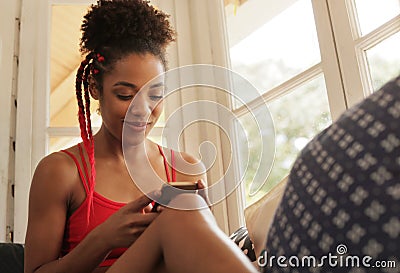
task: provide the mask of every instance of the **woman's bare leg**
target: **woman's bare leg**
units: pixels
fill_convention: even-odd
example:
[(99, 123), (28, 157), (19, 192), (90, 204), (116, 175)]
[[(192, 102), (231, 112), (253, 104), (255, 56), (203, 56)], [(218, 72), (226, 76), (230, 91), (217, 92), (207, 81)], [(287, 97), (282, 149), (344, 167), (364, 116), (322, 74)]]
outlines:
[[(257, 271), (246, 256), (241, 251), (219, 228), (216, 223), (212, 214), (209, 209), (205, 209), (194, 211), (186, 211), (169, 209), (165, 217), (159, 219), (162, 225), (167, 227), (160, 231), (160, 233), (166, 267), (170, 272), (178, 273), (181, 272), (214, 272), (218, 273), (231, 272), (257, 272)], [(182, 195), (170, 202), (172, 206), (176, 203), (185, 202), (198, 202), (200, 207), (206, 207), (206, 204), (202, 198), (197, 195), (195, 199), (192, 195)]]
[[(160, 261), (164, 262), (167, 271), (176, 273), (183, 272), (216, 272), (220, 273), (229, 272), (238, 272), (242, 273), (251, 272), (258, 272), (255, 268), (244, 254), (240, 250), (219, 228), (215, 222), (212, 213), (207, 209), (187, 211), (171, 209), (165, 209), (160, 215), (147, 229), (139, 238), (119, 259), (106, 273), (117, 273), (154, 272), (155, 268), (159, 268)], [(187, 194), (183, 194), (176, 197), (171, 203), (172, 207), (175, 203), (186, 202), (196, 202), (199, 207), (206, 207), (206, 204), (202, 198), (197, 195)]]

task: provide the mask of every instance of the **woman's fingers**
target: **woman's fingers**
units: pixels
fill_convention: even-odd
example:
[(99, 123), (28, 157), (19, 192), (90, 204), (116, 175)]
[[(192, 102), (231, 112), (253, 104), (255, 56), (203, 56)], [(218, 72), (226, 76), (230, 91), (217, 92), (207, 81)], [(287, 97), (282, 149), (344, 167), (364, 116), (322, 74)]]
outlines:
[(146, 207), (150, 205), (151, 202), (161, 195), (161, 191), (157, 190), (141, 196), (140, 197), (133, 201), (129, 203), (125, 206), (125, 209), (134, 212), (143, 212), (144, 209), (146, 209)]
[(153, 206), (151, 203), (148, 205), (144, 208), (143, 207), (142, 213), (150, 213), (152, 210)]
[(206, 187), (206, 186), (203, 180), (201, 179), (200, 179), (197, 181), (198, 185), (198, 189), (205, 189)]
[(159, 205), (157, 208), (157, 212), (160, 213), (166, 208), (163, 206)]
[(140, 227), (147, 226), (151, 224), (151, 222), (155, 220), (159, 214), (157, 213), (148, 213), (144, 214), (136, 214), (132, 220), (131, 225), (133, 227)]

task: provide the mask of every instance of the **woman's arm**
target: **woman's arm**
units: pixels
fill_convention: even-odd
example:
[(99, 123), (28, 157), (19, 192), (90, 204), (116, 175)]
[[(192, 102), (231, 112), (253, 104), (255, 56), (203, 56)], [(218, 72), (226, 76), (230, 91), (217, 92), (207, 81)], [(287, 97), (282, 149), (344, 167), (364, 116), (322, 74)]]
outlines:
[(64, 257), (59, 259), (64, 233), (64, 229), (66, 222), (68, 206), (71, 199), (74, 184), (74, 180), (78, 174), (75, 165), (70, 163), (69, 160), (62, 154), (56, 153), (48, 156), (40, 162), (35, 172), (30, 189), (28, 225), (25, 244), (25, 273), (66, 272), (91, 272), (106, 256), (109, 251), (95, 233), (92, 233), (88, 236), (70, 253)]
[(150, 203), (150, 199), (144, 196), (128, 204), (114, 214), (107, 220), (92, 231), (68, 254), (60, 259), (60, 251), (62, 244), (69, 205), (72, 199), (73, 191), (78, 175), (75, 164), (62, 154), (55, 153), (42, 160), (36, 170), (32, 183), (30, 193), (28, 226), (26, 238), (25, 259), (25, 273), (47, 273), (64, 272), (85, 273), (92, 272), (104, 259), (112, 249), (131, 245), (157, 216), (158, 214), (153, 213), (141, 214), (142, 209)]
[(181, 181), (198, 182), (199, 195), (202, 196), (210, 208), (211, 204), (208, 196), (207, 185), (207, 178), (206, 174), (207, 170), (203, 162), (193, 156), (189, 154), (184, 152), (180, 152), (178, 157), (176, 161), (177, 175), (177, 181)]
[(176, 166), (175, 166), (177, 173), (177, 181), (189, 181), (196, 182), (202, 179), (205, 186), (207, 185), (206, 168), (203, 162), (191, 155), (187, 153), (183, 152), (178, 152), (180, 153), (176, 153)]

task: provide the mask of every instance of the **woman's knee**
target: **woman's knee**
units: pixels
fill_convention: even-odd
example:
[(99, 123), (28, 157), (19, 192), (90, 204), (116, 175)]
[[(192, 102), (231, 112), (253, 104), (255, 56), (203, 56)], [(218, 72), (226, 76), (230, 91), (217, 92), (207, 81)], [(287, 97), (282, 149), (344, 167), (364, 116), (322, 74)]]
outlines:
[(204, 199), (204, 198), (197, 194), (189, 193), (183, 193), (185, 194), (180, 194), (176, 196), (171, 200), (167, 206), (168, 207), (172, 209), (183, 210), (201, 210), (208, 209), (208, 205)]
[(214, 217), (207, 204), (205, 200), (200, 196), (196, 194), (185, 193), (178, 195), (172, 199), (170, 203), (164, 208), (162, 214), (157, 218), (158, 222), (168, 223), (169, 222), (176, 223), (175, 219), (180, 219), (179, 223), (192, 221), (197, 222), (202, 222), (214, 225), (216, 223)]

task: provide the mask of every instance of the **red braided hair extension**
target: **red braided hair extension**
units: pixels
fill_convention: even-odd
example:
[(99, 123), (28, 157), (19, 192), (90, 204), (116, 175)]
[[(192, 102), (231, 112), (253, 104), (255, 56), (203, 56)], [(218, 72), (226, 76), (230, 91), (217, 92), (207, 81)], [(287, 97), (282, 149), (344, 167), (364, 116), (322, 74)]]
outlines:
[[(76, 94), (78, 105), (78, 117), (83, 144), (89, 159), (90, 169), (90, 177), (88, 177), (88, 184), (89, 192), (87, 198), (89, 198), (89, 210), (87, 216), (87, 223), (89, 223), (90, 212), (93, 205), (92, 199), (94, 190), (96, 173), (95, 170), (94, 145), (94, 142), (91, 125), (90, 110), (89, 83), (88, 78), (93, 66), (93, 58), (97, 55), (93, 53), (89, 53), (86, 57), (82, 62), (77, 72), (76, 81)], [(84, 106), (82, 95), (82, 84), (84, 88), (85, 105)]]
[(93, 63), (91, 63), (85, 68), (83, 82), (84, 90), (85, 104), (86, 120), (87, 124), (86, 125), (87, 130), (86, 137), (88, 141), (85, 145), (86, 150), (88, 154), (89, 161), (91, 168), (91, 176), (92, 182), (94, 185), (95, 177), (95, 167), (94, 162), (95, 164), (94, 155), (94, 141), (92, 131), (90, 114), (90, 105), (89, 86), (88, 77), (93, 66)]

